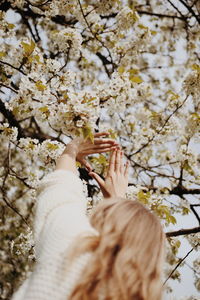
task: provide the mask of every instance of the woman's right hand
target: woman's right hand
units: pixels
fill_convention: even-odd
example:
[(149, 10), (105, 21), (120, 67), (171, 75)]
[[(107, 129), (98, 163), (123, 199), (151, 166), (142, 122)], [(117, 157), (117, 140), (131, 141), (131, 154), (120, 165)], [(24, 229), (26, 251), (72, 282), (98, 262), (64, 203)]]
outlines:
[(110, 157), (110, 160), (108, 169), (107, 174), (104, 181), (98, 174), (94, 172), (90, 172), (89, 175), (97, 181), (103, 194), (104, 198), (117, 197), (124, 197), (128, 186), (128, 176), (129, 166), (129, 162), (128, 160), (124, 166), (123, 161), (123, 153), (124, 152), (119, 149), (115, 149), (112, 153)]

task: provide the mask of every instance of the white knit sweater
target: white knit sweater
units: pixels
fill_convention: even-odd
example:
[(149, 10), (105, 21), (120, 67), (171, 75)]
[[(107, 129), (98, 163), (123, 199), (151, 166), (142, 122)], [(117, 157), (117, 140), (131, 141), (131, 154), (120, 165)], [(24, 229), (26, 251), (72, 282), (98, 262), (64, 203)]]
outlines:
[(36, 263), (33, 271), (24, 282), (15, 294), (13, 295), (12, 300), (68, 300), (71, 292), (79, 277), (82, 270), (87, 264), (92, 254), (86, 253), (76, 258), (66, 274), (65, 269), (68, 259), (65, 254), (68, 248), (78, 235), (99, 234), (91, 226), (86, 215), (86, 200), (84, 195), (82, 182), (78, 176), (71, 171), (61, 170), (56, 170), (45, 176), (40, 182), (37, 191), (37, 205), (34, 226), (34, 231), (36, 255)]

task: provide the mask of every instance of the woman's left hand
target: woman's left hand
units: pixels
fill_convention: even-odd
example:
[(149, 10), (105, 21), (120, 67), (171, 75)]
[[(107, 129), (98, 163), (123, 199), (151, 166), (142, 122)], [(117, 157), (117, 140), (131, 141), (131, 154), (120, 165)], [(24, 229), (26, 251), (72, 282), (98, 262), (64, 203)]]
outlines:
[(106, 132), (102, 132), (100, 133), (95, 133), (94, 136), (94, 141), (92, 142), (90, 138), (85, 139), (81, 137), (76, 138), (69, 143), (66, 147), (63, 153), (64, 154), (68, 154), (79, 162), (86, 167), (89, 172), (93, 171), (91, 166), (85, 158), (87, 156), (91, 154), (107, 152), (111, 151), (116, 148), (120, 146), (119, 145), (115, 140), (108, 138), (102, 138), (109, 135), (110, 134)]

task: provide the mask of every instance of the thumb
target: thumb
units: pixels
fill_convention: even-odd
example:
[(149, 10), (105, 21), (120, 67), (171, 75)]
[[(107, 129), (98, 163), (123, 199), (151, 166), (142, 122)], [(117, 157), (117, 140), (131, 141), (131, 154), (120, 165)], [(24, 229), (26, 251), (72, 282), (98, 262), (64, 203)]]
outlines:
[(95, 179), (99, 185), (100, 187), (104, 187), (104, 181), (98, 174), (94, 172), (90, 172), (89, 175)]
[(92, 170), (92, 168), (88, 161), (85, 159), (80, 159), (82, 160), (78, 160), (83, 164), (81, 165), (84, 165), (88, 171), (89, 172), (93, 171)]

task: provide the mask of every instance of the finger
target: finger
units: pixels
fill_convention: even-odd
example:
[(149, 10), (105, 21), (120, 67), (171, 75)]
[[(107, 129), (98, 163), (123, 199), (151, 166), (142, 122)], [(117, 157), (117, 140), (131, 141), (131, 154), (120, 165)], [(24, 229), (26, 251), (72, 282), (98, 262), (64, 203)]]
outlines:
[(84, 156), (96, 153), (99, 153), (99, 151), (103, 151), (102, 150), (107, 152), (107, 149), (110, 149), (110, 151), (116, 148), (118, 146), (116, 145), (104, 144), (106, 145), (93, 145), (93, 147), (91, 147), (87, 149), (86, 149), (83, 151), (81, 152), (85, 155)]
[(91, 172), (93, 168), (92, 167), (86, 159), (82, 159), (81, 161), (80, 159), (80, 163), (85, 166), (88, 171)]
[(121, 151), (122, 150), (118, 149), (116, 154), (115, 165), (115, 170), (116, 172), (120, 172), (121, 158)]
[(104, 187), (104, 181), (99, 175), (94, 172), (90, 172), (89, 174), (92, 178), (96, 180), (100, 187), (100, 188)]
[(90, 151), (88, 154), (93, 154), (98, 153), (109, 152), (116, 148), (116, 146), (112, 146), (114, 147), (100, 148), (98, 148)]
[(98, 132), (100, 133), (96, 133), (95, 132), (94, 137), (104, 136), (107, 136), (111, 133), (105, 132)]
[(109, 164), (108, 171), (107, 175), (113, 172), (114, 172), (115, 164), (115, 158), (117, 150), (116, 147), (112, 153), (111, 152)]
[(127, 159), (124, 172), (124, 176), (127, 177), (128, 177), (129, 171), (129, 169), (130, 163)]
[[(107, 144), (102, 144), (94, 145), (91, 150), (98, 149), (106, 148), (113, 147), (117, 147), (118, 145), (111, 143), (113, 144), (105, 143)], [(89, 149), (88, 150), (89, 152)]]
[(123, 156), (123, 151), (120, 151), (120, 173), (124, 173), (124, 169)]
[(112, 144), (118, 144), (118, 142), (113, 139), (94, 139), (94, 143), (95, 145), (107, 143)]

